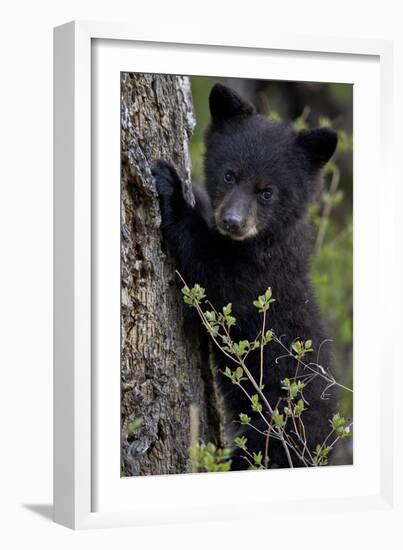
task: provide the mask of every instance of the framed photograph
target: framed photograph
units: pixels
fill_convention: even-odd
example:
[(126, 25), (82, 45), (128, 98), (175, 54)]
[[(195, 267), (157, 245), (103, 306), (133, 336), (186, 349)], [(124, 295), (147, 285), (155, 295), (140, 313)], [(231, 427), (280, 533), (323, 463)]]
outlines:
[[(231, 518), (300, 513), (302, 503), (311, 510), (393, 510), (393, 401), (390, 392), (396, 355), (381, 342), (393, 314), (394, 258), (392, 142), (393, 98), (392, 42), (272, 35), (261, 42), (195, 43), (188, 37), (149, 37), (126, 25), (74, 22), (55, 28), (55, 521), (73, 528), (82, 528)], [(381, 173), (385, 190), (378, 192)]]

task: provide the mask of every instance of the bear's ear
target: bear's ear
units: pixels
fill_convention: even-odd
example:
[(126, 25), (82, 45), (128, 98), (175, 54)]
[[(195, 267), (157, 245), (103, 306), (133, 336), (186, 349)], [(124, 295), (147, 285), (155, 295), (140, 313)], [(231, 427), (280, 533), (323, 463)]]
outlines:
[(296, 139), (297, 144), (304, 152), (309, 162), (313, 169), (320, 169), (325, 165), (335, 152), (338, 140), (337, 132), (334, 130), (328, 127), (310, 130), (303, 130), (298, 133)]
[(255, 113), (255, 109), (253, 105), (243, 99), (232, 89), (221, 84), (215, 84), (210, 93), (209, 100), (209, 104), (212, 121), (215, 126), (219, 127), (228, 120), (235, 117), (240, 117), (249, 116)]

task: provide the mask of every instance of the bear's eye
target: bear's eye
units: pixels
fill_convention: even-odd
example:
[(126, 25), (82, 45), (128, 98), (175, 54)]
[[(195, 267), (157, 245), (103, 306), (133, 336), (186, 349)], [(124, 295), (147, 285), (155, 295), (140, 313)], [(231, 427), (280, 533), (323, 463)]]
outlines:
[(234, 172), (233, 172), (229, 170), (224, 175), (224, 181), (229, 184), (231, 184), (235, 182), (235, 176)]
[(261, 192), (261, 196), (264, 201), (267, 201), (271, 199), (273, 192), (272, 188), (269, 187), (264, 189)]

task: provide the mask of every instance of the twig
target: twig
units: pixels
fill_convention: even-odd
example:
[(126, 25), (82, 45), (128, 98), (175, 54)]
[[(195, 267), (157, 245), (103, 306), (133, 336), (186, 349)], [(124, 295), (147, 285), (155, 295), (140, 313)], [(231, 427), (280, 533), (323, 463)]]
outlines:
[[(320, 376), (332, 385), (335, 385), (352, 393), (354, 393), (352, 389), (337, 382), (333, 377), (331, 378), (322, 366), (318, 364), (312, 362), (306, 363), (301, 360), (299, 360), (303, 367), (309, 370), (316, 375)], [(287, 357), (292, 357), (295, 361), (295, 357), (290, 351), (276, 335), (273, 335), (273, 340), (281, 346), (287, 353), (280, 357), (282, 358)], [(314, 369), (309, 365), (315, 365), (322, 372), (317, 372), (319, 371)]]
[[(331, 202), (329, 201), (324, 205), (317, 236), (315, 247), (316, 253), (318, 253), (322, 247), (327, 229), (332, 208)], [(334, 196), (337, 190), (339, 184), (340, 178), (340, 172), (337, 166), (335, 166), (332, 177), (329, 189), (329, 195)]]
[(262, 332), (261, 336), (260, 357), (260, 377), (259, 386), (262, 387), (263, 381), (263, 366), (264, 346), (265, 333), (266, 313), (266, 309), (264, 309), (263, 313), (263, 317)]

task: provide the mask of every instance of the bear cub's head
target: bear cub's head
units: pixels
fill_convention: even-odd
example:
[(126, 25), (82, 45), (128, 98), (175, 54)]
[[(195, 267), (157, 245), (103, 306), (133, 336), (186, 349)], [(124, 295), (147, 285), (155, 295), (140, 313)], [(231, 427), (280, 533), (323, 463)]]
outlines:
[(330, 128), (296, 131), (284, 125), (272, 122), (265, 116), (256, 114), (254, 107), (231, 89), (221, 84), (216, 84), (211, 90), (209, 98), (211, 121), (206, 133), (205, 173), (207, 191), (211, 201), (215, 226), (220, 233), (234, 240), (242, 240), (262, 235), (280, 235), (284, 228), (296, 223), (305, 213), (318, 184), (321, 169), (334, 153), (337, 143), (337, 133)]

